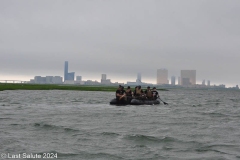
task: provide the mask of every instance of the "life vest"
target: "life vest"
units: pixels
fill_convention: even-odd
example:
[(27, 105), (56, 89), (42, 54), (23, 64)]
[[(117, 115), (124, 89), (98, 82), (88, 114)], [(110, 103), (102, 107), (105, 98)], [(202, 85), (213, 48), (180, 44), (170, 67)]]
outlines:
[(121, 90), (121, 93), (119, 94), (123, 95), (127, 92), (125, 90)]
[(151, 90), (147, 90), (146, 96), (150, 98), (153, 97), (152, 91)]
[(116, 97), (117, 95), (117, 94), (122, 95), (124, 94), (124, 91), (123, 90), (119, 90), (119, 88), (116, 92)]
[(142, 94), (141, 90), (142, 91), (141, 89), (137, 88), (136, 89), (136, 95), (141, 95)]
[(132, 92), (131, 89), (127, 89), (126, 92), (127, 97), (128, 96), (132, 96)]

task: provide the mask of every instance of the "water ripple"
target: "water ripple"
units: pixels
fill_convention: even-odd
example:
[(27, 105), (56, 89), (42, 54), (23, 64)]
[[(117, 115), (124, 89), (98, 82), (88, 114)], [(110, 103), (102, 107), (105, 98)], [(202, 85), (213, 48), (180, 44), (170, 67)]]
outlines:
[(171, 89), (167, 92), (159, 92), (162, 99), (170, 104), (169, 105), (141, 106), (115, 106), (109, 105), (110, 100), (115, 96), (114, 92), (65, 91), (26, 91), (22, 90), (16, 91), (4, 91), (0, 92), (0, 151), (8, 153), (42, 153), (47, 152), (58, 153), (58, 159), (125, 159), (129, 160), (144, 159), (176, 159), (188, 160), (207, 159), (239, 159), (240, 141), (240, 104), (239, 106), (240, 96), (239, 92), (235, 91), (195, 90)]

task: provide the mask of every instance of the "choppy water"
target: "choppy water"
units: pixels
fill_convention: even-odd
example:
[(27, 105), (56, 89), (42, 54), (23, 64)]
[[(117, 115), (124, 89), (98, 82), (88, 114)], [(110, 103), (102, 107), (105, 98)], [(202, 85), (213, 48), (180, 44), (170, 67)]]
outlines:
[(162, 159), (177, 159), (188, 160), (201, 159), (213, 160), (218, 159), (223, 160), (230, 159), (228, 160), (240, 159), (240, 92), (236, 91), (190, 90), (176, 89), (165, 92), (160, 92), (161, 98), (170, 104), (167, 106), (163, 105), (145, 106), (113, 106), (109, 105), (109, 101), (114, 97), (114, 93), (110, 92), (63, 91), (6, 91), (0, 92), (0, 153), (12, 155), (25, 153), (30, 154), (57, 153), (57, 159), (69, 159), (74, 160), (87, 159), (106, 160), (110, 159), (117, 160), (125, 159), (129, 160)]

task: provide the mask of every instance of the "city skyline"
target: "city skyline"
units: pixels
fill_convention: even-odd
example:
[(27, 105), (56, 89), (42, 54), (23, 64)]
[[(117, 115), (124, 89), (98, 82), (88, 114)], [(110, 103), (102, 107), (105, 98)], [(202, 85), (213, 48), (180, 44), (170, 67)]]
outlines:
[[(156, 82), (158, 83), (147, 83), (142, 81), (142, 77), (140, 72), (137, 73), (137, 78), (135, 82), (127, 81), (127, 83), (123, 82), (111, 82), (111, 79), (107, 79), (107, 74), (101, 74), (101, 80), (99, 81), (96, 80), (94, 81), (90, 79), (86, 80), (87, 81), (82, 80), (82, 76), (78, 76), (74, 77), (75, 72), (68, 72), (68, 61), (64, 61), (64, 72), (63, 77), (59, 76), (48, 76), (44, 77), (40, 76), (35, 76), (34, 79), (29, 79), (31, 80), (26, 82), (30, 83), (47, 84), (63, 84), (92, 85), (96, 85), (100, 84), (107, 85), (116, 85), (120, 84), (133, 85), (151, 85), (149, 86), (156, 85), (166, 85), (189, 87), (196, 85), (203, 86), (201, 87), (206, 87), (206, 86), (210, 87), (210, 80), (207, 81), (207, 85), (205, 84), (205, 80), (202, 81), (202, 84), (197, 84), (196, 81), (196, 70), (181, 70), (180, 73), (181, 77), (178, 77), (178, 84), (176, 85), (176, 80), (175, 76), (171, 76), (171, 79), (168, 78), (168, 72), (167, 68), (157, 69), (157, 73)], [(219, 86), (222, 87), (229, 87), (224, 84), (220, 84)], [(238, 85), (234, 86), (230, 86), (233, 87), (237, 87), (238, 89)], [(218, 86), (214, 84), (213, 86)], [(14, 83), (14, 80), (11, 81)]]
[[(34, 76), (34, 79), (24, 80), (20, 80), (21, 81), (28, 81), (31, 83), (38, 83), (42, 81), (50, 82), (52, 80), (57, 82), (58, 85), (60, 81), (60, 77), (62, 79), (62, 83), (68, 84), (72, 84), (73, 81), (77, 82), (86, 81), (90, 81), (97, 82), (100, 84), (111, 84), (116, 83), (129, 84), (134, 83), (132, 84), (151, 84), (162, 85), (166, 84), (173, 85), (179, 85), (183, 86), (194, 85), (198, 84), (199, 85), (210, 86), (210, 80), (207, 80), (207, 85), (204, 79), (201, 83), (197, 83), (196, 74), (196, 70), (180, 70), (180, 78), (179, 76), (177, 81), (175, 77), (176, 76), (170, 76), (168, 75), (168, 71), (166, 68), (158, 69), (156, 70), (157, 74), (155, 82), (144, 82), (142, 83), (142, 76), (140, 72), (137, 73), (137, 77), (136, 82), (130, 82), (130, 81), (126, 79), (126, 81), (122, 82), (116, 81), (111, 83), (111, 79), (107, 79), (107, 74), (101, 74), (101, 76), (100, 81), (99, 81), (95, 79), (95, 81), (91, 79), (82, 79), (82, 76), (75, 76), (75, 72), (68, 72), (68, 61), (64, 61), (64, 68), (63, 77), (59, 76), (51, 76), (49, 75), (44, 77), (38, 76)], [(231, 86), (226, 85), (226, 84), (221, 83), (219, 84), (212, 84), (215, 85), (230, 87), (234, 87), (238, 86), (238, 84)], [(8, 81), (15, 81), (13, 80), (9, 80)], [(16, 81), (20, 81), (18, 80), (14, 80)], [(56, 80), (54, 79), (57, 78)], [(179, 82), (180, 79), (180, 84)]]
[(180, 77), (180, 70), (184, 70), (193, 69), (197, 71), (197, 84), (201, 84), (203, 79), (210, 80), (212, 85), (226, 84), (228, 86), (232, 86), (239, 85), (240, 81), (239, 66), (240, 52), (240, 33), (239, 35), (240, 21), (239, 17), (240, 9), (240, 1), (235, 0), (229, 1), (217, 0), (219, 1), (205, 1), (199, 0), (191, 1), (185, 0), (179, 1), (175, 0), (171, 1), (140, 1), (136, 0), (130, 1), (74, 1), (70, 2), (61, 0), (57, 1), (35, 0), (37, 1), (26, 0), (22, 1), (2, 0), (0, 2), (1, 27), (0, 34), (0, 80), (9, 79), (29, 80), (36, 75), (48, 76), (49, 75), (63, 75), (62, 64), (66, 59), (70, 62), (69, 71), (75, 71), (75, 75), (81, 75), (84, 80), (91, 79), (101, 81), (99, 76), (103, 73), (107, 74), (111, 81), (123, 82), (136, 80), (136, 73), (141, 72), (143, 82), (156, 83), (156, 69), (163, 68), (168, 68), (168, 80), (172, 76)]
[[(60, 75), (60, 77), (62, 77), (62, 82), (66, 81), (65, 80), (64, 76), (68, 76), (68, 78), (71, 78), (66, 80), (72, 81), (76, 81), (79, 79), (81, 79), (81, 81), (90, 81), (88, 80), (99, 82), (99, 83), (104, 82), (101, 84), (106, 84), (115, 83), (115, 82), (127, 84), (130, 81), (127, 79), (124, 80), (126, 81), (114, 81), (114, 79), (111, 83), (111, 79), (106, 79), (107, 75), (102, 73), (100, 79), (99, 77), (95, 79), (83, 78), (83, 76), (75, 76), (75, 72), (68, 72), (68, 61), (65, 61), (64, 64), (64, 70), (63, 75)], [(163, 69), (156, 69), (157, 77), (156, 75), (155, 81), (146, 81), (146, 83), (160, 85), (164, 84), (168, 84), (171, 85), (173, 80), (173, 77), (175, 77), (175, 76), (168, 75), (168, 70), (165, 68), (161, 68)], [(187, 78), (189, 78), (189, 83), (191, 80), (191, 84), (190, 82), (189, 85), (192, 84), (192, 80), (190, 75), (194, 74), (192, 75), (194, 76), (193, 80), (194, 82), (193, 84), (203, 84), (203, 81), (199, 80), (196, 79), (196, 70), (180, 70), (180, 74), (179, 78), (181, 79), (185, 76), (188, 75)], [(159, 74), (164, 74), (161, 78), (165, 79), (163, 80), (165, 81), (167, 75), (167, 83), (155, 83), (158, 82)], [(136, 82), (142, 82), (142, 75), (139, 71), (137, 74), (137, 77)], [(34, 77), (38, 79), (40, 77), (40, 79), (46, 77), (56, 77), (56, 76), (46, 75), (42, 75), (43, 77), (34, 75)], [(231, 85), (227, 85), (223, 83), (218, 83), (220, 84), (211, 84), (214, 85), (224, 85), (227, 87), (234, 87), (239, 84)], [(179, 85), (178, 80), (179, 82), (179, 79), (177, 80), (174, 78), (174, 79), (175, 85)], [(32, 76), (31, 78), (23, 80), (21, 81), (30, 81), (32, 80)], [(210, 80), (208, 80), (206, 86), (210, 86), (207, 84), (210, 84)], [(180, 85), (184, 85), (180, 79)], [(13, 79), (11, 80), (19, 80), (18, 78), (17, 79)], [(189, 71), (193, 73), (188, 73)], [(12, 81), (10, 80), (12, 79), (8, 79), (8, 80)], [(184, 73), (184, 76), (182, 74)], [(67, 75), (69, 74), (70, 76)], [(58, 77), (59, 77), (59, 75), (57, 76)], [(74, 77), (71, 76), (73, 75)]]

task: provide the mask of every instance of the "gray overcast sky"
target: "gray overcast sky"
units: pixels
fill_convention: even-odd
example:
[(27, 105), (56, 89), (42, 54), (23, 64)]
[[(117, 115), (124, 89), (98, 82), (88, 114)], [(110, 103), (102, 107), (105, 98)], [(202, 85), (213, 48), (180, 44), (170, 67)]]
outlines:
[(240, 18), (240, 0), (234, 0), (121, 0), (18, 0), (0, 0), (0, 79), (15, 79), (28, 80), (36, 75), (58, 75), (63, 76), (64, 61), (69, 60), (69, 71), (74, 71), (77, 75), (81, 75), (84, 80), (90, 79), (99, 81), (102, 73), (106, 73), (108, 78), (115, 82), (135, 81), (138, 72), (142, 73), (142, 81), (156, 83), (156, 69), (167, 68), (170, 76), (179, 76), (182, 69), (197, 69), (197, 80), (200, 84), (203, 79), (210, 80), (212, 84), (219, 84), (240, 85)]

